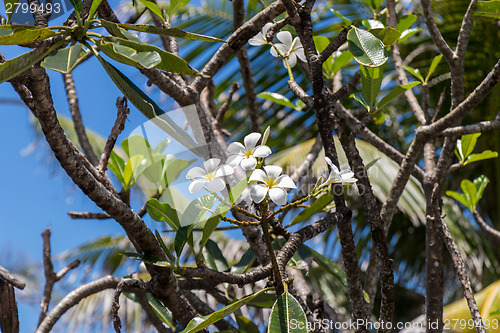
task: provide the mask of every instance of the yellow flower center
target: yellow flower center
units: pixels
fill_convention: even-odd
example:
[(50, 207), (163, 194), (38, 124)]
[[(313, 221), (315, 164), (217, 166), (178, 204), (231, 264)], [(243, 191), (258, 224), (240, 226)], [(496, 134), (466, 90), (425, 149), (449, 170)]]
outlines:
[(210, 182), (214, 180), (215, 176), (215, 172), (211, 173), (207, 173), (207, 175), (205, 177), (207, 182)]
[(251, 150), (247, 149), (249, 150), (247, 150), (242, 154), (246, 157), (245, 158), (249, 159), (248, 158), (252, 157), (253, 154)]

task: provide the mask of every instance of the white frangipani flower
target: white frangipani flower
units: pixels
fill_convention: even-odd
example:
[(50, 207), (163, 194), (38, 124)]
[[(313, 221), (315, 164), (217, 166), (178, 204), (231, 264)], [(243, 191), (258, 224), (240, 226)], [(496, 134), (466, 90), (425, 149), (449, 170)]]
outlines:
[(257, 163), (257, 158), (261, 158), (269, 156), (272, 153), (270, 148), (265, 145), (257, 145), (257, 143), (261, 137), (261, 133), (252, 133), (244, 137), (244, 145), (238, 142), (234, 142), (229, 145), (227, 149), (227, 153), (229, 156), (226, 162), (229, 165), (234, 168), (240, 165), (245, 170), (252, 170), (256, 167)]
[(261, 30), (262, 31), (249, 40), (249, 44), (255, 46), (259, 46), (263, 45), (268, 44), (266, 37), (267, 32), (269, 29), (273, 24), (271, 23), (267, 23)]
[(194, 167), (189, 170), (186, 175), (186, 178), (192, 180), (192, 183), (190, 184), (188, 189), (191, 194), (197, 192), (205, 186), (212, 192), (219, 192), (225, 188), (225, 182), (221, 178), (224, 176), (230, 175), (234, 173), (234, 169), (228, 165), (219, 165), (221, 160), (217, 158), (213, 158), (208, 160), (203, 163), (204, 169), (200, 167)]
[(328, 157), (325, 157), (325, 160), (330, 167), (331, 171), (327, 181), (319, 186), (323, 187), (333, 183), (342, 183), (340, 184), (356, 183), (357, 179), (353, 177), (355, 173), (350, 170), (346, 169), (344, 169), (340, 171), (339, 170), (332, 162)]
[[(297, 56), (301, 61), (306, 62), (306, 59), (303, 47), (299, 38), (297, 37), (293, 38), (291, 33), (287, 31), (283, 31), (276, 34), (277, 39), (282, 43), (276, 43), (270, 51), (275, 58), (280, 56), (276, 50), (277, 49), (287, 57), (290, 67), (294, 67), (297, 62)], [(286, 64), (284, 61), (284, 65), (286, 68)]]
[(254, 184), (250, 193), (251, 198), (254, 202), (259, 203), (263, 201), (268, 193), (270, 198), (276, 205), (286, 205), (288, 198), (286, 188), (292, 189), (296, 188), (296, 185), (288, 175), (280, 175), (282, 171), (282, 168), (278, 166), (264, 166), (265, 173), (263, 170), (259, 169), (254, 170), (248, 181), (257, 181), (263, 184)]

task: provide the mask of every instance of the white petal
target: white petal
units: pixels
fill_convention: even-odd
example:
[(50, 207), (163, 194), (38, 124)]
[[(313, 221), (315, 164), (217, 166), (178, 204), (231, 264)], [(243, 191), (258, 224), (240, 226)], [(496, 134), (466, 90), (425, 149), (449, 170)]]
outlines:
[(221, 160), (217, 158), (211, 158), (203, 163), (207, 173), (211, 173), (214, 172), (217, 167), (220, 163)]
[(238, 154), (245, 150), (245, 148), (241, 143), (237, 142), (233, 142), (228, 146), (226, 151), (228, 155)]
[(297, 49), (294, 52), (294, 53), (301, 61), (305, 62), (307, 61), (304, 51), (304, 50), (302, 47)]
[(258, 157), (265, 157), (269, 156), (272, 152), (270, 148), (268, 146), (264, 145), (258, 145), (253, 151), (253, 156)]
[(296, 65), (297, 61), (297, 57), (296, 57), (295, 53), (291, 53), (289, 56), (288, 61), (291, 68), (292, 68)]
[(206, 182), (206, 180), (202, 179), (204, 180), (195, 180), (190, 184), (188, 189), (190, 193), (194, 193), (197, 192), (202, 189)]
[(292, 35), (290, 32), (286, 31), (281, 31), (276, 34), (277, 39), (281, 42), (283, 43), (286, 48), (287, 52), (289, 51), (292, 45), (293, 40)]
[(226, 162), (226, 164), (230, 165), (231, 167), (236, 168), (240, 163), (243, 158), (243, 156), (237, 155), (232, 155), (230, 156), (229, 156)]
[(257, 46), (258, 46), (266, 44), (265, 37), (262, 33), (263, 32), (260, 32), (248, 41), (250, 45)]
[(193, 167), (188, 171), (186, 175), (186, 179), (191, 179), (195, 178), (204, 177), (207, 173), (205, 170), (200, 167)]
[(253, 157), (248, 157), (250, 158), (243, 158), (240, 165), (242, 169), (247, 170), (254, 170), (257, 164), (257, 159)]
[(355, 173), (349, 170), (341, 170), (339, 174), (342, 179), (344, 179), (353, 178), (354, 174)]
[(245, 148), (251, 151), (254, 149), (261, 136), (261, 134), (259, 133), (252, 133), (246, 136), (245, 135), (244, 142)]
[(214, 192), (218, 192), (223, 190), (225, 187), (225, 182), (220, 178), (214, 178), (212, 181), (207, 183), (207, 187), (210, 191)]
[(264, 182), (266, 181), (268, 177), (264, 171), (260, 169), (255, 169), (257, 170), (254, 170), (249, 179), (249, 181), (253, 181), (255, 180), (259, 181)]
[[(279, 56), (275, 48), (276, 47), (271, 47), (270, 50), (271, 55), (275, 57), (279, 57)], [(277, 44), (273, 45), (276, 46), (276, 45)]]
[(296, 188), (296, 186), (292, 179), (287, 175), (282, 175), (278, 177), (276, 186), (286, 188)]
[(283, 44), (281, 43), (277, 43), (273, 45), (275, 46), (271, 48), (271, 54), (275, 57), (279, 57), (279, 55), (276, 50), (277, 49), (284, 54), (285, 54), (288, 52), (288, 48)]
[(345, 183), (356, 183), (357, 181), (357, 179), (355, 178), (350, 178), (348, 179), (342, 179), (342, 183), (344, 184)]
[(288, 199), (287, 193), (284, 189), (276, 187), (269, 190), (269, 196), (274, 203), (278, 205), (284, 205), (287, 203), (287, 199)]
[(268, 188), (261, 185), (254, 185), (251, 190), (250, 192), (250, 196), (253, 201), (260, 204), (267, 194), (268, 190)]
[(215, 172), (215, 177), (221, 177), (231, 175), (234, 173), (234, 168), (229, 165), (222, 165), (218, 167)]
[[(339, 172), (339, 170), (328, 157), (325, 157), (325, 160), (330, 167), (331, 167), (332, 171), (332, 173), (338, 174)], [(331, 175), (330, 176), (331, 178)]]
[(267, 33), (267, 32), (269, 29), (273, 24), (274, 23), (270, 22), (266, 24), (265, 24), (263, 28), (262, 27), (261, 31), (264, 36), (265, 38), (265, 36)]
[(282, 168), (278, 166), (268, 165), (270, 166), (264, 166), (264, 168), (267, 174), (270, 179), (277, 179), (281, 173), (282, 172)]

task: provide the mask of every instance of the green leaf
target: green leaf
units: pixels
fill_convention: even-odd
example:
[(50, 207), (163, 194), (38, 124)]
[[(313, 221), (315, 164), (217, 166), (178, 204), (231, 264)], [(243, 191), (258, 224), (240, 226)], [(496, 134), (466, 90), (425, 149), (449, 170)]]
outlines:
[(156, 198), (152, 198), (147, 201), (146, 205), (146, 209), (148, 213), (152, 219), (159, 222), (164, 221), (168, 223), (172, 230), (176, 231), (180, 228), (179, 215), (178, 211), (173, 208), (167, 203), (160, 203)]
[(18, 0), (4, 0), (4, 7), (6, 15), (7, 21), (7, 23), (10, 23), (11, 18), (16, 8), (16, 4), (18, 3)]
[(433, 58), (433, 59), (430, 66), (429, 71), (425, 79), (425, 82), (428, 82), (429, 79), (435, 71), (439, 63), (443, 57), (443, 54), (441, 54), (437, 56)]
[(456, 200), (465, 206), (469, 208), (470, 204), (468, 201), (468, 200), (464, 195), (454, 191), (446, 191), (445, 194), (450, 197)]
[(163, 240), (163, 239), (157, 230), (155, 230), (155, 236), (163, 250), (170, 262), (173, 267), (175, 264), (175, 258), (170, 252), (170, 251)]
[(183, 213), (180, 220), (180, 226), (191, 225), (201, 222), (200, 221), (207, 211), (201, 207), (208, 208), (206, 209), (211, 209), (215, 201), (215, 197), (207, 194), (190, 202)]
[(397, 25), (397, 29), (401, 32), (403, 32), (411, 27), (416, 20), (417, 18), (417, 16), (413, 14), (409, 14), (411, 15), (406, 15), (399, 19)]
[(352, 23), (352, 21), (346, 18), (346, 17), (336, 10), (332, 8), (332, 9), (329, 10), (335, 15), (342, 20), (345, 26), (350, 26)]
[(99, 22), (114, 36), (139, 43), (141, 43), (140, 39), (138, 38), (137, 34), (130, 32), (119, 26), (119, 24), (112, 22), (104, 20), (100, 20)]
[[(328, 46), (330, 42), (329, 39), (323, 36), (314, 36), (314, 42), (318, 53), (321, 53)], [(323, 69), (324, 76), (328, 79), (332, 79), (333, 77), (332, 73), (333, 61), (333, 57), (331, 54), (327, 59), (322, 65)]]
[(176, 13), (178, 9), (183, 7), (189, 3), (191, 1), (189, 0), (171, 0), (169, 6), (167, 14), (168, 16), (168, 20)]
[(170, 72), (191, 75), (198, 75), (197, 71), (190, 67), (188, 63), (183, 59), (158, 47), (144, 43), (139, 43), (126, 39), (115, 37), (106, 37), (102, 39), (107, 42), (115, 43), (121, 45), (134, 49), (136, 52), (141, 53), (150, 52), (159, 54), (160, 60), (154, 67)]
[(92, 19), (93, 19), (94, 15), (96, 12), (98, 8), (103, 0), (93, 0), (92, 3), (87, 19), (88, 21)]
[(212, 42), (224, 42), (223, 40), (218, 38), (196, 34), (194, 33), (185, 32), (181, 30), (174, 28), (159, 28), (154, 26), (148, 25), (121, 24), (117, 25), (125, 29), (130, 30), (155, 34), (168, 36), (182, 38), (192, 40)]
[(78, 15), (76, 16), (80, 16), (80, 15), (82, 8), (82, 0), (70, 0), (70, 1), (72, 5), (75, 10), (75, 13)]
[(176, 159), (172, 160), (165, 161), (163, 175), (165, 181), (167, 185), (171, 183), (177, 179), (182, 171), (187, 167), (192, 164), (195, 160), (192, 160), (188, 161), (181, 159)]
[(195, 153), (200, 154), (196, 148), (197, 145), (188, 133), (179, 126), (165, 113), (159, 107), (152, 99), (141, 90), (126, 76), (113, 66), (99, 56), (97, 56), (101, 64), (115, 84), (130, 102), (149, 119), (150, 119), (159, 127), (173, 138)]
[(47, 49), (42, 49), (38, 48), (30, 52), (21, 55), (15, 58), (6, 61), (0, 64), (0, 84), (11, 79), (22, 73), (40, 61), (45, 57), (61, 46), (61, 45), (66, 42), (62, 41)]
[(257, 326), (249, 319), (241, 315), (237, 314), (235, 314), (236, 319), (238, 326), (238, 332), (243, 333), (259, 333), (259, 330)]
[(120, 254), (127, 257), (131, 259), (138, 260), (147, 263), (162, 267), (172, 267), (169, 262), (162, 259), (154, 256), (131, 252), (121, 252)]
[(478, 199), (477, 198), (477, 191), (476, 187), (473, 182), (467, 179), (463, 179), (465, 180), (462, 180), (460, 185), (465, 197), (469, 203), (469, 207), (468, 208), (473, 212), (475, 211), (475, 207), (477, 203)]
[(489, 182), (489, 178), (484, 175), (482, 175), (477, 178), (473, 180), (473, 182), (476, 188), (476, 192), (477, 200), (479, 201), (482, 197), (485, 189)]
[(369, 103), (366, 99), (363, 93), (355, 93), (350, 95), (350, 97), (354, 98), (357, 101), (369, 111), (371, 111), (371, 109)]
[(284, 292), (276, 301), (272, 308), (268, 327), (269, 325), (268, 333), (287, 333), (291, 332), (304, 333), (308, 333), (306, 316), (302, 308), (296, 299), (288, 292)]
[(348, 41), (349, 50), (353, 55), (356, 61), (362, 65), (372, 67), (378, 67), (384, 64), (388, 59), (386, 53), (385, 46), (382, 41), (377, 38), (372, 34), (370, 32), (353, 27), (349, 32), (347, 37)]
[(499, 20), (500, 18), (500, 1), (496, 0), (492, 1), (478, 1), (476, 7), (476, 8), (473, 12), (473, 17), (478, 18), (492, 19)]
[(313, 204), (305, 209), (293, 219), (289, 226), (294, 225), (308, 219), (318, 212), (322, 212), (325, 207), (329, 205), (332, 201), (333, 199), (333, 195), (331, 194), (323, 194), (315, 200)]
[(419, 70), (420, 69), (415, 69), (409, 66), (402, 66), (402, 67), (416, 78), (422, 82), (423, 84), (424, 80), (423, 77)]
[(175, 328), (175, 322), (174, 322), (171, 314), (161, 301), (159, 300), (150, 293), (147, 293), (146, 295), (149, 303), (154, 311), (156, 315), (163, 323), (167, 324), (170, 328)]
[(151, 1), (145, 0), (139, 0), (143, 5), (147, 7), (150, 11), (158, 16), (162, 21), (163, 22), (165, 22), (162, 11), (159, 6), (155, 3)]
[(126, 190), (130, 189), (140, 175), (144, 171), (145, 167), (144, 162), (144, 156), (140, 155), (134, 155), (127, 161), (124, 168), (123, 177), (124, 182)]
[(200, 317), (196, 317), (191, 320), (187, 326), (181, 333), (194, 333), (199, 331), (213, 324), (229, 315), (237, 310), (257, 296), (266, 292), (274, 288), (265, 288), (256, 293), (243, 298), (209, 315), (204, 316)]
[(174, 248), (177, 255), (177, 265), (179, 264), (179, 260), (183, 249), (191, 233), (194, 226), (194, 224), (190, 225), (182, 226), (177, 230), (174, 240)]
[(497, 310), (489, 313), (489, 317), (490, 316), (500, 315), (500, 309)]
[(229, 266), (222, 252), (216, 242), (209, 239), (206, 243), (205, 248), (207, 252), (207, 260), (210, 268), (221, 272), (229, 270)]
[(296, 109), (296, 106), (286, 97), (280, 94), (272, 92), (262, 92), (257, 95), (257, 97), (268, 100), (280, 105), (294, 109)]
[(400, 31), (391, 27), (384, 27), (386, 28), (381, 28), (371, 29), (370, 31), (375, 37), (379, 39), (383, 42), (385, 46), (389, 46), (397, 42), (401, 35)]
[(201, 252), (203, 248), (209, 239), (209, 238), (215, 230), (219, 224), (221, 220), (221, 216), (211, 216), (206, 222), (203, 228), (202, 237), (200, 244), (200, 252)]
[(96, 40), (97, 47), (109, 57), (115, 60), (123, 63), (129, 65), (139, 68), (144, 68), (149, 69), (154, 67), (161, 62), (161, 58), (157, 52), (138, 52), (134, 49), (130, 47), (120, 44), (113, 42), (107, 42), (104, 40)]
[(353, 58), (353, 57), (352, 53), (348, 51), (344, 51), (339, 55), (334, 57), (332, 69), (332, 75), (335, 75), (339, 70), (347, 65)]
[(123, 175), (125, 164), (124, 160), (117, 154), (113, 151), (112, 150), (108, 163), (108, 167), (118, 180), (121, 184), (123, 186), (125, 186), (125, 181), (124, 183)]
[(70, 73), (83, 59), (87, 53), (86, 52), (82, 44), (78, 44), (62, 49), (58, 50), (53, 54), (45, 58), (41, 63), (42, 67), (63, 73)]
[(255, 261), (255, 253), (249, 248), (243, 255), (240, 260), (239, 262), (234, 265), (231, 266), (231, 272), (237, 274), (242, 274), (248, 270), (253, 264)]
[(419, 82), (414, 82), (404, 85), (399, 85), (394, 88), (393, 89), (390, 93), (383, 97), (378, 104), (378, 108), (381, 109), (383, 108), (393, 100), (408, 90), (417, 85), (421, 83)]
[(330, 259), (324, 256), (318, 252), (311, 248), (303, 244), (299, 246), (298, 253), (304, 258), (312, 256), (318, 265), (319, 265), (327, 272), (342, 283), (346, 288), (348, 285), (347, 280), (346, 273), (340, 268)]
[(43, 40), (54, 36), (58, 34), (51, 29), (25, 25), (8, 25), (0, 27), (0, 45), (15, 45), (32, 43), (34, 42)]
[(465, 162), (467, 158), (473, 151), (477, 142), (478, 137), (481, 136), (481, 133), (472, 133), (474, 134), (463, 135), (459, 141), (457, 141), (457, 144), (458, 154), (461, 162)]
[(482, 160), (494, 158), (498, 157), (498, 153), (490, 150), (486, 150), (478, 154), (470, 154), (466, 159), (464, 163), (464, 165), (466, 165), (470, 163), (475, 162)]
[(375, 29), (384, 29), (385, 27), (383, 23), (377, 20), (369, 19), (364, 19), (366, 20), (362, 20), (362, 24), (368, 29), (370, 30)]
[(376, 67), (367, 67), (362, 65), (360, 68), (361, 78), (361, 82), (363, 94), (368, 103), (370, 111), (375, 104), (377, 96), (378, 96), (383, 78), (383, 74), (384, 66)]
[(400, 38), (398, 42), (401, 43), (405, 42), (410, 37), (416, 34), (421, 31), (421, 28), (414, 28), (412, 29), (408, 29), (403, 31)]

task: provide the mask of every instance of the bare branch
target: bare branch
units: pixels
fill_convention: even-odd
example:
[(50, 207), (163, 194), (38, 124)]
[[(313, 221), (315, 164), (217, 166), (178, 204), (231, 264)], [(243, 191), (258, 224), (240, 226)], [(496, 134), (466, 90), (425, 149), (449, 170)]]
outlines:
[(22, 290), (26, 287), (26, 283), (22, 282), (19, 280), (14, 276), (6, 269), (1, 266), (0, 267), (0, 280), (2, 280)]
[(457, 57), (459, 61), (463, 63), (465, 60), (465, 54), (468, 44), (473, 26), (472, 13), (476, 9), (477, 0), (471, 0), (464, 17), (462, 23), (457, 40), (457, 43), (455, 52)]
[(500, 120), (497, 116), (497, 119), (490, 121), (484, 121), (469, 125), (463, 126), (459, 126), (446, 129), (439, 134), (439, 136), (459, 136), (476, 133), (483, 133), (500, 129)]
[(478, 214), (480, 213), (476, 211), (472, 213), (476, 222), (484, 232), (494, 239), (496, 242), (500, 242), (500, 231), (499, 231), (487, 224), (480, 214)]
[(112, 217), (108, 214), (99, 213), (83, 212), (77, 212), (71, 211), (67, 214), (73, 219), (99, 219), (97, 220), (105, 219), (109, 219)]
[(223, 104), (219, 109), (216, 116), (216, 120), (219, 125), (222, 124), (223, 119), (225, 114), (229, 107), (232, 101), (232, 98), (234, 94), (239, 88), (238, 82), (234, 82), (229, 92), (228, 93), (226, 100)]

